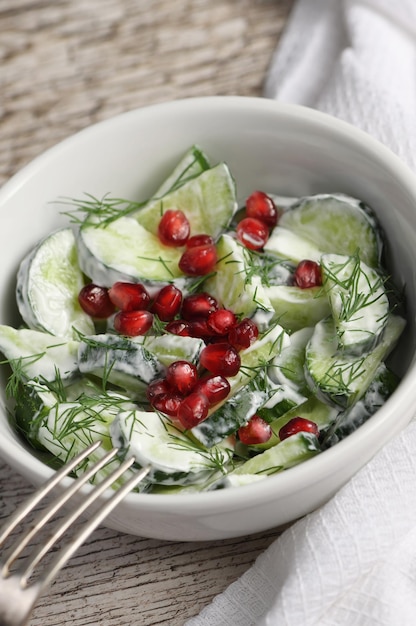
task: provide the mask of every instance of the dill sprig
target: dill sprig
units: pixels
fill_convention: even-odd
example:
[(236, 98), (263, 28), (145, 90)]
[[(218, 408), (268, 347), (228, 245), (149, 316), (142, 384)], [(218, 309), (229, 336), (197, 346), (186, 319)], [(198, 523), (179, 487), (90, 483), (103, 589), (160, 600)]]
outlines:
[(68, 204), (75, 207), (71, 210), (61, 212), (68, 217), (72, 223), (79, 224), (85, 224), (105, 227), (121, 217), (127, 216), (138, 211), (146, 205), (148, 201), (138, 202), (121, 198), (113, 198), (106, 194), (101, 199), (96, 197), (89, 193), (85, 193), (85, 198), (81, 199), (69, 198), (59, 200), (63, 204)]

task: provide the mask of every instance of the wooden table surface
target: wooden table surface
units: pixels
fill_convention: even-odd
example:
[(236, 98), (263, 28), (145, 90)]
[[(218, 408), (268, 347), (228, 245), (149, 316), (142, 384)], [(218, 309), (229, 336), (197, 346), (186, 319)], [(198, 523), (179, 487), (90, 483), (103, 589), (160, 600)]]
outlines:
[[(294, 0), (0, 0), (0, 185), (43, 150), (90, 124), (141, 106), (183, 97), (207, 95), (238, 95), (261, 96), (265, 74)], [(281, 533), (279, 529), (240, 539), (194, 543), (167, 542), (125, 535), (100, 527), (60, 574), (58, 579), (36, 607), (31, 624), (35, 626), (54, 626), (65, 624), (76, 626), (146, 626), (166, 624), (178, 626), (197, 613), (249, 567), (255, 559)], [(34, 488), (0, 460), (0, 518), (5, 518)]]

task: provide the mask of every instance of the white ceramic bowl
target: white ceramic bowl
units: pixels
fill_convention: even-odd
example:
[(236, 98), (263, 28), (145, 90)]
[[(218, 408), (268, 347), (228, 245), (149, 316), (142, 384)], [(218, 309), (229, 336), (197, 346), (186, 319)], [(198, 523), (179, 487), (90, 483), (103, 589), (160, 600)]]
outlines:
[[(68, 221), (57, 210), (52, 201), (63, 196), (80, 198), (85, 191), (100, 197), (108, 192), (114, 196), (143, 199), (150, 195), (180, 157), (192, 144), (197, 143), (216, 161), (225, 160), (235, 177), (240, 201), (252, 191), (259, 188), (284, 195), (294, 196), (322, 192), (343, 192), (359, 197), (374, 208), (388, 237), (389, 265), (397, 285), (406, 285), (409, 318), (406, 333), (398, 348), (396, 362), (403, 379), (398, 389), (384, 406), (363, 426), (337, 445), (303, 464), (254, 485), (201, 494), (185, 495), (160, 495), (130, 494), (107, 521), (108, 526), (132, 534), (169, 540), (207, 540), (239, 536), (268, 529), (298, 518), (322, 504), (332, 495), (389, 440), (409, 422), (416, 399), (414, 362), (416, 294), (416, 179), (407, 167), (387, 149), (360, 131), (335, 119), (306, 108), (279, 104), (271, 100), (237, 97), (215, 97), (177, 101), (132, 111), (82, 131), (39, 157), (9, 181), (0, 192), (1, 225), (0, 230), (0, 323), (15, 324), (17, 317), (14, 296), (16, 270), (21, 259), (39, 238)], [(0, 456), (35, 485), (47, 478), (52, 472), (27, 449), (8, 422), (3, 391), (0, 425)]]

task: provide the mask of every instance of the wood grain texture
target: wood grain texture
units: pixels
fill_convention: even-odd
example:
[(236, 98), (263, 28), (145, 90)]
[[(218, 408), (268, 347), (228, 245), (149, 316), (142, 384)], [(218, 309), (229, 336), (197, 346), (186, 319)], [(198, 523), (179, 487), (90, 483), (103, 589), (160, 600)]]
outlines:
[[(5, 182), (26, 163), (59, 141), (90, 124), (144, 105), (185, 97), (205, 95), (240, 95), (261, 96), (265, 74), (294, 0), (61, 0), (0, 0), (0, 185)], [(31, 624), (35, 626), (71, 625), (76, 626), (124, 626), (181, 625), (245, 571), (283, 529), (277, 529), (251, 537), (213, 542), (188, 543), (164, 542), (125, 535), (100, 527), (71, 561), (36, 608)], [(32, 491), (32, 486), (0, 461), (0, 518), (6, 518), (18, 503)]]

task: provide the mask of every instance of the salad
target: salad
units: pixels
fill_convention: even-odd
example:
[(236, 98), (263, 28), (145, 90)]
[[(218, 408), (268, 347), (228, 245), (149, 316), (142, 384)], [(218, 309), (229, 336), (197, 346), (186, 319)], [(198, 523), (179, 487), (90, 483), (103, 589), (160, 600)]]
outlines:
[[(90, 196), (65, 202), (68, 225), (44, 237), (23, 259), (17, 275), (16, 298), (22, 322), (18, 328), (0, 324), (0, 349), (10, 370), (7, 392), (12, 399), (15, 425), (26, 440), (52, 465), (65, 462), (91, 443), (100, 439), (104, 451), (116, 445), (120, 455), (99, 471), (106, 474), (127, 455), (134, 455), (137, 466), (151, 466), (150, 473), (138, 489), (151, 493), (175, 493), (211, 490), (253, 483), (309, 459), (337, 443), (367, 420), (389, 397), (400, 381), (386, 363), (405, 326), (399, 294), (383, 265), (383, 234), (373, 211), (360, 200), (337, 192), (297, 198), (280, 197), (265, 190), (253, 190), (242, 207), (238, 207), (235, 182), (226, 163), (212, 164), (200, 147), (192, 146), (150, 199), (140, 202), (106, 196), (100, 199)], [(103, 452), (97, 449), (78, 471), (82, 472)]]

